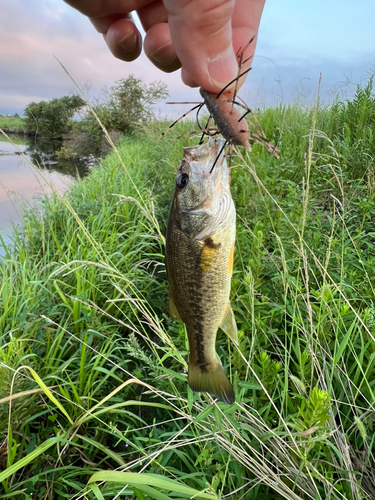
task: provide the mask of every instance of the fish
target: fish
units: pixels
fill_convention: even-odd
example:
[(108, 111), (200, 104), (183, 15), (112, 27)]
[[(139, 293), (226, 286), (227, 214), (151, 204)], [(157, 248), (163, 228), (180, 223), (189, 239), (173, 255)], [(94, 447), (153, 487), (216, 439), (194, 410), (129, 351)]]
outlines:
[(223, 150), (224, 141), (220, 137), (199, 145), (185, 148), (182, 161), (177, 171), (174, 192), (170, 207), (167, 226), (165, 263), (169, 285), (169, 312), (172, 319), (176, 320), (181, 319), (185, 324), (189, 342), (188, 383), (192, 390), (198, 392), (207, 392), (212, 396), (227, 404), (233, 404), (235, 400), (235, 393), (216, 353), (215, 345), (217, 332), (220, 327), (238, 345), (237, 327), (230, 301), (230, 295), (236, 227), (236, 212), (230, 189), (230, 175)]

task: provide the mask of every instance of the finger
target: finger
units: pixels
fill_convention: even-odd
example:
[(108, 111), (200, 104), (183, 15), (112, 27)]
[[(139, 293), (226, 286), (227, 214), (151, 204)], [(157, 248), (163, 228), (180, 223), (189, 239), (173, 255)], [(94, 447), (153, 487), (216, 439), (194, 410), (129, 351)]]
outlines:
[(125, 19), (132, 20), (132, 17), (130, 13), (117, 13), (97, 18), (89, 17), (90, 21), (98, 32), (102, 34), (106, 34), (110, 26), (116, 21), (121, 19)]
[(238, 73), (238, 67), (235, 52), (240, 46), (244, 46), (258, 29), (264, 0), (211, 0), (207, 3), (200, 0), (164, 0), (169, 16), (170, 31), (176, 53), (182, 64), (183, 71), (182, 75), (186, 83), (200, 86), (212, 92), (219, 92), (221, 88), (237, 77)]
[(177, 56), (172, 43), (169, 28), (167, 23), (159, 23), (150, 27), (146, 34), (144, 41), (144, 52), (154, 65), (165, 72), (172, 72), (180, 68), (181, 64)]
[(109, 27), (107, 31), (103, 36), (112, 54), (117, 58), (128, 62), (136, 59), (140, 54), (142, 50), (142, 37), (135, 25), (128, 17), (124, 18), (121, 18), (112, 23)]
[(168, 12), (165, 7), (162, 0), (155, 0), (143, 7), (137, 8), (137, 13), (140, 20), (145, 31), (146, 32), (154, 25), (161, 23), (168, 23)]
[(199, 86), (190, 76), (184, 68), (182, 66), (181, 71), (181, 78), (184, 84), (190, 87), (195, 87)]
[(90, 18), (97, 18), (106, 17), (115, 14), (125, 14), (138, 9), (142, 8), (146, 5), (150, 4), (152, 0), (63, 0), (68, 4)]
[(89, 17), (92, 23), (98, 32), (102, 34), (109, 48), (114, 56), (125, 61), (132, 61), (140, 55), (142, 48), (142, 38), (132, 19), (130, 12), (138, 7), (142, 7), (151, 2), (149, 0), (64, 0), (70, 5)]
[[(238, 58), (241, 57), (243, 63), (238, 73), (243, 73), (251, 67), (256, 46), (257, 40), (257, 35), (259, 28), (261, 17), (265, 2), (264, 0), (237, 0), (232, 18), (232, 31), (233, 47)], [(237, 89), (241, 87), (246, 78), (247, 74), (242, 79), (241, 77), (237, 85)], [(253, 40), (249, 43), (252, 38)]]
[(163, 0), (169, 13), (169, 24), (171, 35), (176, 52), (184, 70), (195, 84), (213, 92), (219, 92), (221, 88), (236, 76), (238, 68), (232, 44), (232, 32), (231, 19), (235, 4), (235, 0), (211, 0), (207, 2), (200, 0)]
[[(137, 8), (137, 12), (144, 29), (147, 32), (150, 27), (155, 24), (168, 21), (168, 13), (161, 0), (153, 0), (155, 1), (148, 0), (147, 5)], [(131, 19), (130, 1), (128, 3), (129, 10), (125, 9), (126, 5), (123, 3), (121, 7), (120, 2), (118, 9), (113, 13), (107, 13), (109, 12), (108, 8), (103, 9), (100, 16), (95, 16), (93, 15), (89, 16), (90, 20), (99, 33), (105, 34), (112, 23), (119, 19), (127, 17)], [(140, 6), (144, 3), (140, 2)]]
[[(139, 17), (146, 32), (150, 32), (146, 38), (146, 53), (157, 67), (168, 73), (179, 68), (180, 64), (171, 43), (169, 31), (166, 24), (168, 20), (168, 14), (161, 0), (138, 0), (135, 4), (133, 0), (117, 1), (115, 4), (110, 0), (103, 4), (100, 11), (95, 0), (89, 3), (84, 0), (67, 0), (89, 16), (90, 20), (99, 33), (103, 34), (107, 44), (115, 57), (127, 61), (131, 61), (137, 58), (141, 51), (141, 36), (132, 21), (131, 14), (127, 11), (133, 8), (137, 8)], [(158, 25), (160, 22), (166, 25), (155, 29), (153, 25)], [(155, 54), (155, 58), (149, 56)]]
[(154, 65), (165, 72), (173, 72), (181, 67), (172, 43), (168, 23), (168, 13), (162, 1), (163, 0), (156, 0), (151, 4), (137, 11), (139, 17), (146, 34), (144, 40), (144, 52)]

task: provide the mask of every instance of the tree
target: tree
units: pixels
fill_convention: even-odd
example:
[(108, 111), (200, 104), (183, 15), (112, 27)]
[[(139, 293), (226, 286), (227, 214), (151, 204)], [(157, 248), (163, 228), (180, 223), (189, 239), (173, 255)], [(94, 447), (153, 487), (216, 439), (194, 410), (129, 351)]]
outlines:
[(64, 134), (69, 133), (72, 125), (72, 117), (85, 105), (85, 101), (78, 95), (72, 95), (59, 98), (55, 98), (50, 101), (32, 102), (25, 108), (24, 112), (26, 124), (28, 130), (34, 132), (43, 137), (59, 138)]
[[(127, 78), (116, 81), (105, 101), (94, 106), (95, 111), (104, 126), (108, 131), (117, 130), (123, 133), (130, 133), (141, 124), (154, 118), (154, 114), (152, 108), (158, 100), (162, 100), (168, 97), (167, 85), (159, 81), (154, 82), (147, 85), (140, 79), (131, 75)], [(91, 134), (97, 134), (101, 136), (102, 132), (94, 116), (90, 114), (86, 116), (84, 129)]]

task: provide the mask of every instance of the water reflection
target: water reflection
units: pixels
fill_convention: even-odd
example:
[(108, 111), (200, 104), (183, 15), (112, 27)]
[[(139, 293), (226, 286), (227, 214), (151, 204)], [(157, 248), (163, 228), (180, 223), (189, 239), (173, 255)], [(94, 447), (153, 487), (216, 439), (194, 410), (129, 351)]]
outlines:
[[(0, 234), (6, 243), (10, 243), (10, 236), (12, 232), (12, 224), (16, 224), (22, 221), (20, 206), (37, 207), (40, 196), (51, 193), (55, 188), (63, 193), (75, 179), (81, 178), (88, 174), (96, 160), (92, 157), (76, 157), (69, 159), (60, 159), (56, 156), (56, 152), (62, 145), (55, 141), (33, 141), (26, 137), (12, 136), (12, 140), (16, 145), (9, 143), (0, 133)], [(0, 248), (0, 255), (4, 255), (4, 250)]]
[(43, 170), (53, 170), (63, 175), (75, 178), (83, 178), (88, 174), (96, 160), (95, 155), (80, 156), (76, 155), (72, 157), (66, 158), (56, 155), (56, 151), (59, 151), (64, 144), (63, 141), (51, 140), (41, 138), (36, 141), (29, 141), (25, 152), (31, 159), (33, 163)]

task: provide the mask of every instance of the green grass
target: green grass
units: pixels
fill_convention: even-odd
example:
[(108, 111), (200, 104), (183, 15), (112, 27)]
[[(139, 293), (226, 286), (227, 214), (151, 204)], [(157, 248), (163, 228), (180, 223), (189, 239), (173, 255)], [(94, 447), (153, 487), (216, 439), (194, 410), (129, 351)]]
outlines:
[(212, 402), (208, 395), (191, 393), (186, 380), (187, 343), (184, 325), (167, 318), (168, 290), (164, 268), (164, 235), (175, 170), (181, 159), (183, 141), (172, 140), (195, 126), (184, 122), (159, 142), (155, 139), (165, 124), (152, 125), (146, 136), (124, 138), (113, 153), (62, 200), (56, 193), (43, 201), (44, 217), (25, 211), (24, 228), (18, 231), (3, 263), (0, 294), (0, 498), (110, 498), (155, 499), (181, 498), (280, 499), (356, 499), (374, 491), (375, 320), (374, 287), (374, 176), (368, 160), (375, 153), (368, 118), (374, 99), (371, 91), (359, 98), (353, 112), (352, 103), (335, 103), (334, 107), (306, 110), (293, 106), (264, 111), (259, 117), (269, 137), (279, 141), (281, 157), (277, 161), (259, 148), (233, 159), (231, 187), (238, 215), (232, 302), (239, 330), (240, 347), (235, 347), (220, 333), (216, 348), (236, 389), (236, 404), (230, 407)]
[(6, 132), (21, 133), (25, 133), (26, 131), (26, 126), (23, 119), (21, 118), (16, 118), (0, 117), (0, 129), (2, 129)]

